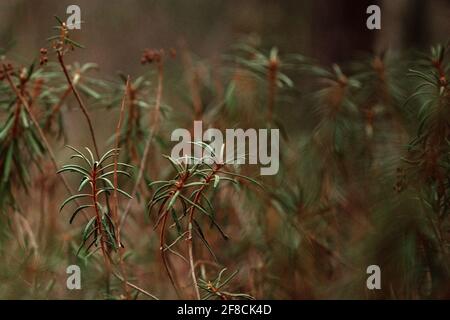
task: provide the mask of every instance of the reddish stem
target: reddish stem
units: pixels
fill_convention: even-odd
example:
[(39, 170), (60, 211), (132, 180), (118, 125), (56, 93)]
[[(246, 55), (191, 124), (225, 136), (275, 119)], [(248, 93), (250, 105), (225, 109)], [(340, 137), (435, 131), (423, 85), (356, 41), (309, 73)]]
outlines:
[(89, 127), (91, 137), (98, 160), (99, 158), (100, 160), (100, 155), (96, 140), (94, 131), (90, 116), (81, 98), (71, 79), (64, 62), (62, 53), (58, 50), (57, 53), (58, 60), (61, 67), (68, 83), (71, 89), (74, 94), (79, 105), (85, 117)]

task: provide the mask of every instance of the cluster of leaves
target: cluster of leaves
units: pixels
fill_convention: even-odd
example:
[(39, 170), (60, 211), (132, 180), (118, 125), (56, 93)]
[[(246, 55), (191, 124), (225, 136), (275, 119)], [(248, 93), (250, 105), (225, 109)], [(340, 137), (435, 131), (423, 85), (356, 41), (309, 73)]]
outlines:
[[(30, 171), (32, 162), (40, 169), (41, 163), (40, 158), (44, 152), (44, 142), (37, 131), (41, 130), (46, 133), (52, 134), (56, 133), (56, 139), (66, 138), (62, 112), (62, 107), (66, 105), (72, 93), (72, 88), (66, 81), (64, 74), (59, 69), (61, 64), (52, 62), (38, 66), (34, 63), (27, 67), (20, 67), (3, 61), (0, 73), (0, 92), (1, 96), (0, 105), (2, 123), (0, 125), (0, 166), (2, 174), (0, 185), (0, 201), (2, 210), (17, 204), (14, 200), (13, 189), (22, 190), (27, 190), (30, 183)], [(71, 75), (73, 86), (92, 101), (104, 105), (109, 102), (107, 91), (111, 88), (112, 84), (90, 76), (90, 71), (97, 68), (97, 64), (87, 63), (82, 65), (75, 63), (71, 65), (65, 66)], [(76, 43), (68, 37), (68, 32), (59, 20), (60, 26), (56, 27), (62, 33), (48, 40), (53, 41), (58, 38), (67, 51), (67, 46), (74, 46)], [(21, 99), (25, 99), (33, 115), (39, 123), (40, 128), (36, 128)], [(62, 44), (54, 44), (55, 49)], [(41, 55), (47, 50), (41, 49)]]
[[(179, 236), (185, 234), (181, 225), (182, 219), (196, 210), (208, 218), (213, 225), (218, 229), (224, 239), (228, 238), (216, 222), (214, 217), (215, 211), (207, 194), (208, 190), (218, 188), (220, 182), (230, 182), (237, 186), (238, 182), (236, 178), (245, 179), (259, 185), (259, 183), (255, 180), (237, 173), (226, 170), (227, 162), (223, 163), (216, 162), (216, 151), (209, 145), (202, 142), (194, 142), (193, 144), (208, 150), (210, 155), (201, 158), (184, 156), (186, 157), (175, 159), (169, 156), (164, 156), (168, 159), (177, 173), (173, 179), (165, 181), (154, 181), (149, 185), (157, 187), (149, 203), (149, 212), (151, 212), (153, 207), (158, 206), (158, 211), (157, 221), (155, 229), (170, 213)], [(209, 249), (209, 246), (196, 219), (192, 218), (188, 223), (188, 230), (193, 229), (200, 237)], [(176, 210), (178, 202), (181, 205), (180, 210)], [(229, 163), (234, 162), (230, 158)]]
[[(108, 197), (99, 197), (103, 194), (108, 195), (113, 191), (117, 191), (128, 198), (132, 198), (129, 194), (120, 188), (114, 185), (110, 178), (114, 175), (118, 174), (131, 177), (130, 173), (122, 169), (133, 167), (127, 164), (115, 161), (108, 163), (113, 157), (117, 158), (119, 153), (119, 149), (112, 149), (107, 152), (99, 159), (95, 160), (94, 156), (90, 149), (86, 148), (88, 156), (75, 148), (68, 146), (71, 150), (75, 151), (71, 158), (81, 159), (82, 164), (72, 164), (64, 165), (57, 173), (71, 172), (81, 176), (78, 192), (87, 191), (84, 193), (80, 193), (72, 195), (65, 200), (60, 207), (60, 211), (68, 204), (76, 201), (77, 207), (72, 214), (69, 222), (72, 223), (77, 216), (82, 212), (91, 211), (91, 216), (85, 226), (82, 235), (82, 243), (79, 248), (78, 252), (86, 246), (86, 252), (95, 244), (96, 250), (91, 251), (89, 255), (101, 248), (105, 256), (109, 249), (117, 250), (121, 245), (118, 240), (115, 223), (113, 220)], [(82, 204), (78, 204), (77, 200), (88, 200)], [(116, 171), (115, 167), (122, 168)]]
[[(422, 254), (417, 247), (417, 258), (424, 267), (420, 273), (418, 282), (422, 287), (427, 286), (429, 290), (423, 294), (427, 296), (444, 296), (448, 294), (448, 286), (442, 285), (450, 280), (450, 255), (448, 251), (450, 244), (450, 186), (449, 182), (450, 170), (450, 89), (448, 84), (450, 65), (449, 48), (442, 46), (432, 47), (431, 54), (426, 60), (422, 69), (418, 70), (410, 70), (410, 74), (418, 80), (418, 84), (408, 101), (417, 100), (418, 107), (417, 116), (419, 123), (416, 136), (408, 145), (408, 152), (404, 160), (406, 164), (405, 168), (406, 184), (414, 190), (413, 194), (419, 201), (422, 217), (426, 222), (417, 228), (415, 235), (421, 239), (421, 246), (428, 249)], [(430, 275), (431, 281), (427, 285), (426, 274)]]
[[(30, 184), (30, 172), (31, 164), (39, 164), (38, 158), (43, 154), (44, 150), (42, 144), (30, 119), (27, 111), (18, 97), (12, 93), (8, 84), (3, 84), (0, 89), (4, 98), (0, 103), (5, 112), (4, 121), (0, 126), (0, 172), (2, 173), (0, 183), (0, 210), (4, 210), (9, 205), (14, 205), (14, 189), (17, 188), (27, 191)], [(16, 85), (15, 80), (19, 83), (18, 89), (24, 96), (26, 93), (26, 84), (29, 80), (33, 71), (33, 67), (17, 70), (5, 70), (1, 72), (8, 72), (12, 85)]]
[[(34, 76), (37, 80), (43, 82), (42, 92), (39, 96), (39, 105), (42, 106), (42, 116), (40, 120), (45, 131), (51, 133), (56, 132), (58, 139), (62, 137), (66, 139), (65, 128), (63, 120), (63, 107), (70, 107), (69, 98), (72, 93), (72, 88), (68, 85), (61, 72), (59, 64), (52, 62), (37, 70)], [(115, 85), (113, 83), (96, 78), (91, 75), (92, 72), (98, 69), (98, 65), (94, 63), (89, 63), (81, 64), (76, 62), (71, 65), (67, 65), (67, 69), (71, 74), (73, 86), (85, 97), (92, 101), (92, 106), (103, 106), (108, 104), (110, 100), (109, 95), (110, 88)]]
[[(156, 189), (149, 203), (149, 212), (151, 213), (153, 208), (157, 207), (157, 213), (155, 229), (160, 226), (160, 247), (165, 262), (165, 250), (173, 253), (187, 261), (182, 254), (174, 250), (175, 245), (184, 237), (192, 245), (192, 238), (194, 232), (206, 247), (216, 262), (217, 258), (207, 240), (199, 217), (203, 217), (220, 232), (224, 240), (229, 239), (218, 223), (212, 203), (213, 192), (224, 182), (228, 182), (238, 186), (238, 179), (243, 179), (257, 185), (261, 186), (256, 180), (232, 171), (227, 170), (227, 166), (234, 161), (234, 157), (223, 162), (216, 161), (223, 158), (224, 144), (219, 154), (208, 144), (201, 142), (193, 142), (193, 146), (198, 146), (205, 152), (203, 157), (187, 156), (176, 159), (166, 156), (177, 173), (171, 180), (157, 181), (152, 182), (149, 186), (155, 186)], [(177, 238), (168, 244), (165, 236), (169, 216), (174, 223), (168, 228), (176, 228)], [(191, 273), (195, 273), (191, 247), (190, 251)], [(182, 220), (186, 220), (184, 228)]]
[(236, 104), (231, 101), (236, 87), (236, 82), (240, 81), (247, 76), (255, 80), (258, 88), (258, 94), (258, 108), (266, 109), (265, 118), (264, 120), (268, 126), (275, 124), (283, 130), (282, 120), (278, 119), (274, 108), (284, 102), (289, 102), (289, 97), (286, 93), (294, 89), (294, 83), (288, 73), (299, 69), (308, 61), (304, 56), (297, 54), (286, 54), (282, 56), (278, 53), (278, 48), (274, 47), (267, 53), (246, 42), (242, 42), (235, 46), (231, 54), (225, 55), (225, 61), (234, 64), (232, 69), (234, 74), (228, 86), (226, 97), (227, 104), (231, 109)]
[[(312, 286), (321, 288), (330, 273), (335, 274), (348, 270), (353, 274), (351, 283), (338, 283), (334, 295), (360, 297), (364, 292), (355, 288), (364, 278), (364, 273), (354, 271), (376, 261), (382, 267), (384, 280), (392, 285), (391, 292), (374, 296), (383, 297), (444, 297), (448, 295), (449, 260), (448, 251), (449, 240), (448, 197), (448, 135), (449, 131), (448, 48), (439, 46), (432, 48), (430, 56), (412, 60), (387, 54), (355, 62), (347, 69), (350, 76), (345, 75), (336, 64), (331, 72), (308, 61), (299, 68), (304, 76), (313, 75), (312, 82), (321, 85), (305, 102), (314, 107), (312, 132), (301, 137), (296, 166), (297, 174), (288, 177), (290, 183), (272, 193), (272, 204), (285, 222), (284, 233), (280, 238), (291, 249), (295, 259), (292, 263), (312, 282)], [(376, 232), (367, 234), (355, 232), (354, 226), (344, 222), (347, 218), (356, 219), (362, 224), (371, 224)], [(360, 240), (353, 250), (345, 250), (345, 244), (354, 244), (356, 238)], [(312, 264), (320, 262), (324, 267), (311, 271)], [(289, 171), (289, 163), (283, 162), (281, 171)], [(274, 259), (286, 259), (273, 251)], [(409, 72), (413, 79), (405, 79), (409, 67)], [(416, 136), (409, 144), (407, 140), (409, 136)], [(389, 195), (388, 189), (398, 192)], [(343, 286), (348, 290), (341, 292)]]

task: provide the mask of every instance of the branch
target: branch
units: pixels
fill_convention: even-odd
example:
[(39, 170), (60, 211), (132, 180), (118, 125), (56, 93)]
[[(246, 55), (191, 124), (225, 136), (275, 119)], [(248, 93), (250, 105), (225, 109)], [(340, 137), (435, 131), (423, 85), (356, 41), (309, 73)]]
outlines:
[(62, 53), (59, 51), (57, 51), (58, 60), (60, 64), (65, 75), (67, 81), (76, 98), (81, 109), (87, 121), (89, 128), (91, 137), (98, 160), (99, 158), (100, 160), (100, 156), (96, 140), (92, 123), (86, 107), (83, 102), (71, 79), (66, 67), (64, 63)]

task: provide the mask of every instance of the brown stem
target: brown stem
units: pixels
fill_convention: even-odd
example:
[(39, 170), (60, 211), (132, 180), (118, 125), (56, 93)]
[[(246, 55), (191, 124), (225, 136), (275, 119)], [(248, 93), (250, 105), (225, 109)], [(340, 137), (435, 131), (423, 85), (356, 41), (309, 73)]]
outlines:
[(70, 86), (68, 86), (68, 87), (61, 96), (57, 103), (56, 103), (52, 109), (52, 111), (48, 119), (47, 119), (45, 127), (48, 129), (49, 129), (54, 118), (58, 112), (61, 108), (65, 100), (68, 96), (72, 90)]
[(67, 81), (71, 89), (74, 94), (79, 105), (85, 117), (89, 127), (91, 137), (98, 160), (99, 158), (100, 160), (100, 155), (96, 140), (92, 123), (88, 111), (81, 98), (71, 79), (64, 62), (62, 53), (58, 50), (57, 53), (59, 64), (60, 64)]
[[(17, 135), (19, 130), (20, 119), (21, 107), (22, 104), (19, 98), (16, 103), (16, 108), (14, 114), (14, 122), (12, 130), (12, 136), (13, 140)], [(23, 98), (25, 95), (25, 87), (26, 79), (25, 81), (21, 74), (20, 78), (20, 82), (18, 91)], [(30, 111), (31, 113), (31, 108), (30, 104), (28, 104)]]
[[(118, 166), (118, 153), (115, 153), (114, 158), (114, 185), (113, 198), (112, 217), (114, 222), (116, 226), (119, 226), (119, 222), (118, 209), (119, 205), (117, 192), (118, 184), (118, 172), (117, 174)], [(127, 276), (126, 274), (123, 256), (125, 250), (122, 246), (120, 233), (117, 228), (117, 245), (119, 252), (119, 265), (120, 269), (123, 279), (123, 283), (126, 299), (128, 300), (130, 299), (130, 295), (127, 284)], [(116, 129), (115, 136), (115, 147), (118, 151), (119, 143), (119, 139), (120, 131), (123, 119), (123, 116), (125, 108), (125, 102), (129, 85), (129, 76), (125, 86), (125, 93), (122, 100), (119, 118)]]
[(196, 279), (193, 251), (192, 230), (192, 222), (191, 224), (192, 218), (192, 213), (189, 218), (190, 223), (189, 221), (188, 237), (187, 241), (188, 241), (189, 264), (190, 264), (191, 277), (193, 282), (194, 290), (197, 299), (199, 300), (201, 299), (198, 287), (197, 278)]
[[(169, 267), (167, 259), (165, 255), (165, 247), (164, 249), (165, 241), (165, 229), (168, 215), (168, 211), (167, 210), (165, 211), (163, 219), (160, 234), (160, 249), (162, 261), (172, 285), (174, 288), (178, 297), (181, 298), (181, 296), (177, 285), (173, 275)], [(165, 199), (161, 207), (162, 208), (163, 208), (168, 199)]]
[(278, 60), (273, 60), (271, 59), (269, 63), (268, 82), (268, 113), (267, 120), (269, 123), (272, 122), (275, 103), (277, 87), (277, 82), (276, 84), (278, 69)]
[(12, 137), (13, 139), (17, 136), (19, 127), (20, 119), (21, 106), (22, 104), (20, 100), (17, 100), (16, 107), (14, 113), (14, 122), (12, 130)]
[(201, 299), (198, 287), (197, 279), (195, 273), (195, 266), (193, 252), (193, 240), (192, 235), (193, 219), (196, 206), (199, 204), (202, 194), (214, 176), (220, 168), (224, 165), (216, 165), (212, 172), (206, 177), (204, 183), (199, 189), (194, 199), (193, 204), (190, 208), (189, 214), (188, 227), (188, 232), (187, 236), (188, 246), (189, 259), (191, 275), (192, 280), (196, 297), (199, 301)]
[[(87, 109), (83, 102), (79, 93), (72, 81), (64, 62), (63, 55), (62, 51), (57, 50), (57, 55), (59, 63), (60, 64), (69, 86), (74, 94), (79, 105), (79, 106), (83, 113), (85, 117), (89, 127), (90, 133), (97, 159), (101, 158), (97, 144), (93, 127), (92, 122)], [(104, 193), (104, 196), (108, 210), (110, 211), (109, 201), (109, 197), (107, 193)], [(106, 276), (108, 277), (107, 281), (108, 281), (107, 285), (109, 288), (109, 274)]]
[(93, 168), (91, 173), (92, 187), (92, 199), (95, 213), (96, 223), (99, 229), (100, 238), (100, 242), (102, 253), (103, 256), (105, 261), (105, 265), (109, 273), (110, 268), (109, 257), (107, 253), (107, 249), (105, 243), (105, 234), (102, 225), (102, 221), (101, 216), (97, 203), (97, 192), (98, 192), (96, 180), (97, 180), (98, 168), (94, 163), (94, 168)]
[(135, 102), (136, 96), (136, 89), (129, 85), (127, 89), (127, 94), (129, 98), (129, 105), (128, 109), (129, 109), (128, 113), (129, 113), (127, 129), (125, 137), (125, 145), (129, 146), (130, 156), (133, 162), (138, 162), (138, 153), (135, 144), (131, 141), (133, 128), (134, 127), (138, 128), (139, 126), (140, 116), (138, 107)]
[(120, 281), (124, 281), (126, 284), (128, 286), (149, 297), (150, 297), (155, 300), (159, 300), (157, 297), (143, 289), (134, 284), (131, 283), (123, 278), (118, 274), (114, 272), (113, 271), (113, 275), (119, 279)]

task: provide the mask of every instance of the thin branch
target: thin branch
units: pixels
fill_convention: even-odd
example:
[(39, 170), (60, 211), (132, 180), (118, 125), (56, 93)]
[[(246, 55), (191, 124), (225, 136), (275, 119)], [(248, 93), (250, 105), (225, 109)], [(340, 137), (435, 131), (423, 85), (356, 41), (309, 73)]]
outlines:
[[(117, 190), (118, 188), (118, 172), (117, 174), (118, 166), (118, 155), (117, 151), (114, 155), (114, 185), (113, 198), (112, 217), (116, 226), (120, 225), (119, 224), (119, 219), (118, 210), (119, 206)], [(119, 265), (121, 273), (123, 277), (124, 291), (128, 301), (130, 297), (127, 285), (127, 278), (125, 270), (123, 255), (124, 248), (122, 248), (121, 239), (119, 229), (117, 229), (117, 239), (119, 255)], [(127, 81), (125, 87), (125, 92), (122, 100), (120, 112), (115, 134), (115, 149), (118, 150), (119, 146), (119, 139), (120, 131), (122, 124), (125, 107), (125, 103), (129, 86), (130, 77), (128, 75)]]
[(120, 275), (113, 271), (113, 275), (121, 281), (125, 282), (127, 286), (128, 286), (149, 297), (155, 300), (159, 300), (156, 296), (150, 293), (134, 284), (133, 284), (130, 282), (121, 277)]
[(84, 104), (77, 90), (73, 84), (73, 83), (63, 60), (63, 56), (61, 52), (57, 51), (58, 60), (60, 64), (67, 81), (71, 89), (74, 94), (79, 105), (87, 121), (89, 127), (91, 138), (93, 143), (97, 158), (100, 159), (100, 155), (96, 140), (94, 131), (90, 116), (85, 105)]
[[(161, 228), (160, 235), (160, 247), (161, 257), (163, 261), (163, 264), (165, 268), (172, 285), (173, 286), (178, 297), (181, 298), (181, 296), (177, 285), (174, 277), (168, 264), (168, 262), (167, 258), (165, 254), (165, 247), (164, 249), (165, 241), (165, 229), (167, 221), (168, 213), (167, 209), (164, 214), (164, 216)], [(165, 199), (161, 207), (162, 209), (168, 199)]]
[(200, 301), (201, 297), (199, 292), (197, 280), (195, 272), (195, 266), (193, 252), (193, 239), (192, 235), (193, 221), (195, 209), (200, 202), (202, 194), (213, 178), (216, 173), (220, 170), (223, 165), (216, 164), (215, 167), (207, 177), (205, 178), (204, 183), (199, 189), (194, 199), (193, 204), (190, 209), (189, 213), (188, 228), (188, 232), (187, 236), (189, 259), (191, 276), (193, 283), (195, 294), (197, 299)]

